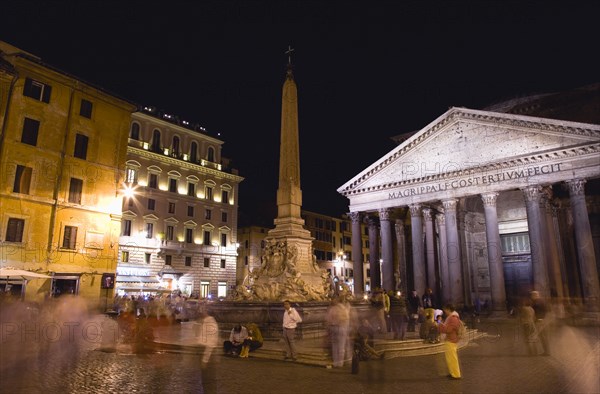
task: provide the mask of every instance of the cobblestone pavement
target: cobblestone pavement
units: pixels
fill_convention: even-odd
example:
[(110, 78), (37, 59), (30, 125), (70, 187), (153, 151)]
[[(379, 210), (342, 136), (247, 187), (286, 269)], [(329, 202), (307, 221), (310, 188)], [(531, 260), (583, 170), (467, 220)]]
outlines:
[(481, 328), (491, 335), (471, 343), (459, 353), (463, 379), (455, 381), (447, 380), (443, 355), (409, 357), (361, 362), (359, 374), (351, 374), (349, 364), (341, 368), (328, 369), (275, 360), (230, 358), (214, 353), (207, 369), (200, 369), (200, 355), (180, 353), (160, 353), (136, 355), (121, 352), (109, 353), (98, 350), (98, 341), (38, 341), (32, 347), (31, 342), (12, 341), (4, 342), (0, 351), (0, 393), (260, 393), (436, 393), (600, 393), (599, 369), (600, 339), (598, 327), (557, 326), (551, 333), (552, 357), (527, 356), (513, 322), (483, 323)]

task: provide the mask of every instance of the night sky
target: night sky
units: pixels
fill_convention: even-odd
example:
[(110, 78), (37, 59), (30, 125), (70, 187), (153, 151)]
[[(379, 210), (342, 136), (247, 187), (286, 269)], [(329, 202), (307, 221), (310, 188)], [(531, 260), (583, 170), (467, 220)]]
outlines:
[(147, 105), (202, 125), (211, 133), (224, 141), (223, 155), (230, 158), (245, 180), (240, 185), (240, 225), (251, 221), (270, 226), (276, 213), (281, 97), (287, 59), (285, 48), (292, 46), (295, 79), (298, 85), (301, 164), (301, 183), (304, 209), (335, 216), (348, 211), (348, 201), (335, 190), (395, 146), (389, 137), (421, 129), (452, 106), (478, 109), (502, 100), (518, 96), (569, 89), (599, 82), (598, 35), (599, 2), (495, 1), (461, 2), (448, 0), (439, 2), (413, 1), (380, 2), (336, 1), (229, 1), (191, 2), (85, 1), (75, 3), (14, 1), (1, 5), (0, 39), (41, 57), (43, 61), (141, 105)]

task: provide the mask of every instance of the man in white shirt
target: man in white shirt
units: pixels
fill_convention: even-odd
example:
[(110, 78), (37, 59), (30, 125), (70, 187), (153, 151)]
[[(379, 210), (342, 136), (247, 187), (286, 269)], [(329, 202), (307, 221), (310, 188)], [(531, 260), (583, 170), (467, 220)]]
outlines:
[(292, 361), (296, 361), (296, 357), (295, 338), (295, 331), (297, 324), (302, 322), (302, 319), (299, 314), (295, 309), (291, 307), (290, 301), (285, 300), (283, 304), (285, 309), (283, 316), (283, 336), (284, 342), (286, 346), (286, 355), (285, 359), (287, 360), (291, 358)]

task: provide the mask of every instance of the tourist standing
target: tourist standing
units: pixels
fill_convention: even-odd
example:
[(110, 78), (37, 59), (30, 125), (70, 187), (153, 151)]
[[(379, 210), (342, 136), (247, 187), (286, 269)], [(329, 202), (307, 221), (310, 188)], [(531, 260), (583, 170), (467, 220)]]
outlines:
[(390, 295), (390, 313), (391, 331), (393, 334), (393, 338), (396, 339), (404, 340), (406, 334), (408, 319), (408, 311), (407, 304), (406, 300), (402, 294)]
[(408, 332), (414, 332), (419, 318), (419, 311), (421, 307), (421, 300), (418, 295), (416, 290), (412, 290), (407, 299), (408, 303), (409, 313)]
[(447, 316), (444, 322), (439, 326), (440, 332), (447, 334), (444, 343), (445, 351), (445, 359), (449, 373), (448, 378), (453, 379), (461, 379), (461, 375), (458, 354), (458, 344), (459, 338), (458, 333), (460, 325), (460, 317), (454, 306), (451, 304), (447, 304), (442, 308), (446, 316)]
[(297, 355), (295, 344), (295, 331), (297, 324), (302, 322), (302, 319), (296, 309), (291, 307), (291, 302), (286, 300), (283, 304), (284, 308), (283, 319), (283, 336), (284, 342), (286, 346), (286, 353), (285, 360), (291, 359), (292, 361), (296, 361)]

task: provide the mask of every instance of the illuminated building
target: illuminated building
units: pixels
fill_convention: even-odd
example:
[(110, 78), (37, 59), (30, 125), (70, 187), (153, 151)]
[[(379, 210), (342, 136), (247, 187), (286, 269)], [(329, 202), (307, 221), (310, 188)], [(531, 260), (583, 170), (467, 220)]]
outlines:
[[(380, 246), (382, 285), (387, 288), (396, 287), (395, 266), (405, 263), (400, 272), (401, 283), (422, 294), (428, 286), (445, 302), (471, 306), (487, 301), (493, 311), (501, 313), (535, 289), (544, 298), (559, 303), (582, 303), (588, 311), (600, 311), (599, 259), (600, 167), (599, 85), (595, 84), (570, 91), (517, 98), (479, 110), (453, 107), (420, 130), (398, 138), (399, 145), (340, 187), (337, 191), (349, 199), (349, 210), (359, 224), (362, 216), (374, 224), (369, 234), (370, 244)], [(376, 270), (374, 256), (371, 252), (371, 275)]]
[(79, 294), (103, 309), (112, 296), (112, 288), (102, 288), (102, 274), (115, 274), (121, 218), (121, 194), (127, 147), (127, 136), (132, 112), (136, 109), (133, 104), (85, 81), (44, 63), (41, 59), (4, 42), (0, 42), (0, 157), (2, 172), (0, 184), (0, 259), (3, 267), (10, 266), (52, 275), (52, 280), (37, 280), (12, 284), (22, 288), (26, 299), (41, 299), (51, 292), (55, 296), (65, 294)]
[(221, 155), (222, 141), (212, 136), (201, 127), (150, 107), (144, 107), (132, 115), (127, 151), (125, 183), (129, 192), (123, 201), (123, 206), (117, 286), (120, 293), (153, 293), (166, 290), (179, 290), (186, 295), (205, 297), (225, 297), (236, 280), (238, 201), (238, 185), (243, 180)]

